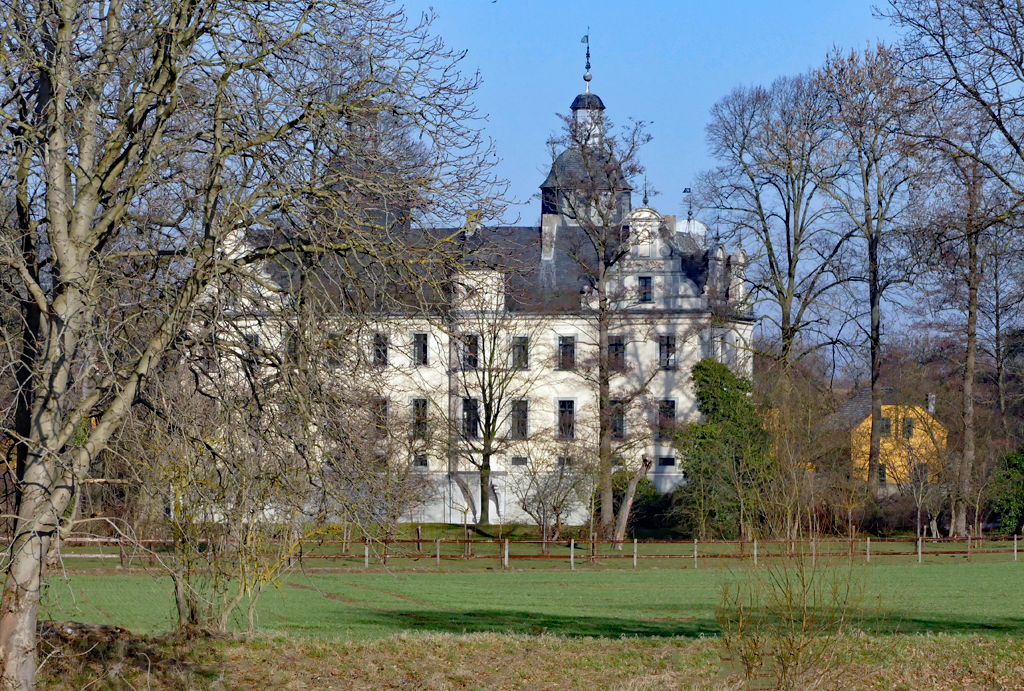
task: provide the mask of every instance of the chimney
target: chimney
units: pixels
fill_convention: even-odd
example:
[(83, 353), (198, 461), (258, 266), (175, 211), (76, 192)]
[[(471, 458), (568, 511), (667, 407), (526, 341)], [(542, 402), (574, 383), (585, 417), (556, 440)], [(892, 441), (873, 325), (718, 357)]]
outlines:
[(932, 415), (934, 415), (935, 411), (936, 395), (933, 393), (929, 393), (926, 398), (927, 406), (927, 412)]

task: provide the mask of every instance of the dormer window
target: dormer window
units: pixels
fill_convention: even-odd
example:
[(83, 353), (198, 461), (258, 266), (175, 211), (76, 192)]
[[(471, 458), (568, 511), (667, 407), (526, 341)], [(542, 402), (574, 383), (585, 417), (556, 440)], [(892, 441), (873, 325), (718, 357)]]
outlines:
[(651, 244), (650, 239), (646, 232), (641, 235), (640, 241), (637, 246), (637, 253), (639, 258), (649, 258), (651, 255)]

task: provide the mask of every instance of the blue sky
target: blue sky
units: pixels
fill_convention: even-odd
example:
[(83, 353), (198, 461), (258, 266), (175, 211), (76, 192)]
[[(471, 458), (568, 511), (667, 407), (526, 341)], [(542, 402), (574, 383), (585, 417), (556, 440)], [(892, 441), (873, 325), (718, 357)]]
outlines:
[(892, 40), (895, 34), (885, 21), (873, 18), (873, 2), (862, 0), (743, 0), (616, 2), (609, 0), (435, 0), (431, 2), (417, 0), (404, 3), (409, 15), (433, 7), (438, 17), (434, 30), (450, 47), (469, 51), (463, 64), (466, 71), (479, 70), (484, 82), (475, 99), (480, 111), (488, 115), (484, 131), (496, 141), (500, 161), (499, 174), (511, 182), (511, 192), (521, 204), (510, 208), (507, 220), (531, 225), (539, 221), (539, 203), (532, 199), (551, 162), (544, 143), (559, 126), (555, 113), (567, 113), (574, 96), (583, 90), (584, 46), (579, 39), (589, 31), (592, 55), (593, 91), (602, 97), (611, 120), (623, 124), (630, 118), (647, 121), (654, 140), (641, 152), (651, 186), (660, 192), (651, 204), (663, 213), (685, 214), (681, 189), (692, 185), (696, 175), (714, 163), (706, 154), (704, 131), (711, 106), (736, 86), (770, 83), (775, 77), (799, 73), (818, 65), (833, 47), (861, 48), (880, 40)]

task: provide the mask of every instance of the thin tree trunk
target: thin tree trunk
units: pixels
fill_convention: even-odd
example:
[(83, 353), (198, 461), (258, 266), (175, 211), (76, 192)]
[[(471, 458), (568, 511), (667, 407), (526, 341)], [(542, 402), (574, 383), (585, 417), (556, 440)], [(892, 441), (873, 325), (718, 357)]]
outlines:
[(879, 282), (878, 232), (874, 231), (869, 238), (869, 289), (870, 311), (870, 346), (871, 424), (867, 483), (869, 504), (876, 502), (879, 490), (879, 477), (882, 399), (883, 392), (880, 386), (881, 360), (881, 290)]
[(968, 503), (972, 495), (972, 483), (976, 453), (974, 401), (973, 386), (976, 373), (977, 338), (978, 289), (980, 281), (980, 270), (978, 254), (978, 239), (975, 233), (969, 232), (967, 239), (968, 247), (968, 302), (967, 343), (963, 387), (963, 411), (964, 431), (963, 450), (957, 474), (956, 496), (951, 524), (951, 530), (955, 536), (967, 536), (967, 513)]
[(613, 536), (615, 543), (615, 548), (621, 550), (627, 527), (629, 518), (637, 487), (640, 481), (644, 478), (651, 467), (652, 463), (650, 459), (644, 457), (641, 467), (637, 471), (630, 479), (625, 495), (620, 506)]
[(610, 307), (608, 303), (607, 286), (604, 277), (604, 268), (602, 264), (598, 284), (600, 288), (597, 325), (598, 329), (598, 362), (599, 466), (600, 510), (599, 523), (601, 536), (606, 539), (612, 539), (616, 533), (613, 482), (613, 467), (611, 433), (611, 421), (610, 364), (608, 355)]
[(491, 475), (491, 453), (485, 450), (483, 454), (480, 469), (480, 506), (478, 523), (481, 525), (489, 525), (490, 522), (489, 511), (490, 506), (489, 495)]

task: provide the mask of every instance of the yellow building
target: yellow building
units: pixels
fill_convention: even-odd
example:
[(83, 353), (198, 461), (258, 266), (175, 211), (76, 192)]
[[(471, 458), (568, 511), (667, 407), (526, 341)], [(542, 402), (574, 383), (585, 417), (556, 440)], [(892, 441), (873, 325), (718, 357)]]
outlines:
[[(934, 399), (930, 397), (924, 406), (901, 401), (892, 389), (885, 389), (882, 402), (879, 477), (880, 487), (890, 492), (905, 491), (913, 485), (935, 480), (944, 461), (948, 431), (934, 416)], [(844, 433), (841, 446), (848, 446), (853, 469), (861, 479), (866, 481), (870, 446), (871, 424), (871, 391), (866, 389), (860, 391), (837, 411), (830, 420), (829, 429)]]

